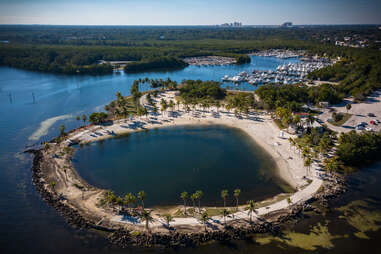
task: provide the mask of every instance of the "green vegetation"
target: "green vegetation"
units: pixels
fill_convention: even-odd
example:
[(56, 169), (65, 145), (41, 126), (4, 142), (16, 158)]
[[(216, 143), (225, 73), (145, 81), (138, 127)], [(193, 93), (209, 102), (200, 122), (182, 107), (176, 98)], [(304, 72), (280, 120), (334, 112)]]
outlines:
[[(347, 113), (339, 113), (333, 112), (332, 115), (332, 120), (334, 121), (330, 122), (330, 123), (336, 126), (340, 126), (344, 124), (352, 115)], [(349, 105), (351, 104), (346, 104)]]
[(313, 79), (319, 79), (329, 81), (334, 81), (339, 82), (338, 89), (343, 93), (353, 96), (358, 100), (362, 100), (376, 90), (381, 88), (381, 67), (379, 63), (381, 62), (381, 56), (380, 52), (369, 50), (353, 50), (348, 49), (346, 58), (342, 61), (340, 61), (334, 65), (313, 72), (309, 74), (309, 77)]
[(298, 112), (302, 110), (302, 106), (307, 103), (314, 104), (316, 105), (320, 102), (328, 102), (331, 104), (335, 104), (340, 102), (344, 96), (344, 95), (339, 92), (335, 86), (327, 84), (315, 87), (306, 87), (294, 85), (279, 85), (273, 84), (271, 85), (262, 86), (257, 89), (256, 94), (260, 97), (263, 108), (273, 110), (279, 107), (283, 107), (288, 109), (294, 112)]
[(60, 128), (60, 134), (61, 138), (63, 136), (65, 136), (65, 125), (60, 125), (59, 130)]
[(205, 229), (206, 232), (207, 230), (206, 225), (209, 219), (210, 219), (208, 214), (209, 213), (206, 212), (202, 213), (200, 220), (204, 225)]
[(141, 192), (138, 192), (137, 198), (140, 200), (143, 208), (144, 210), (144, 201), (146, 197), (146, 193), (143, 191), (139, 191)]
[(167, 224), (167, 227), (170, 228), (170, 222), (174, 221), (173, 220), (173, 216), (169, 214), (164, 214), (163, 217), (165, 220)]
[(251, 58), (249, 56), (245, 55), (241, 55), (237, 57), (236, 58), (236, 63), (239, 64), (244, 64), (249, 63), (251, 62)]
[(149, 223), (152, 222), (153, 219), (151, 215), (151, 211), (145, 210), (143, 210), (143, 211), (140, 215), (141, 220), (146, 222), (145, 225), (146, 230), (149, 231)]
[(216, 100), (220, 100), (225, 98), (226, 94), (226, 90), (220, 87), (220, 83), (212, 81), (190, 80), (186, 80), (183, 85), (180, 89), (180, 95), (183, 100), (187, 103), (191, 103), (195, 102), (197, 103), (203, 100), (210, 100), (208, 101)]
[(248, 213), (250, 217), (250, 223), (252, 223), (252, 215), (253, 213), (257, 214), (256, 205), (254, 201), (252, 200), (250, 200), (247, 202), (248, 206)]
[(344, 166), (355, 167), (362, 167), (368, 165), (372, 162), (379, 160), (381, 151), (381, 133), (366, 132), (358, 133), (351, 131), (347, 133), (343, 133), (339, 136), (337, 149), (336, 154), (338, 162)]
[(129, 63), (125, 65), (124, 71), (127, 73), (131, 73), (149, 71), (155, 70), (170, 69), (179, 69), (184, 68), (189, 65), (188, 64), (181, 60), (177, 58), (171, 57), (159, 57), (161, 58), (156, 58), (141, 60), (143, 61)]
[(223, 199), (224, 203), (224, 209), (226, 206), (226, 200), (229, 194), (228, 195), (228, 190), (222, 190), (221, 193), (221, 198)]
[(100, 124), (105, 122), (108, 116), (106, 113), (102, 112), (96, 112), (92, 113), (89, 117), (89, 121), (94, 124)]
[(236, 200), (236, 206), (238, 210), (239, 200), (239, 196), (241, 192), (241, 190), (239, 189), (235, 189), (233, 194)]
[(186, 202), (188, 198), (188, 192), (185, 191), (181, 193), (180, 196), (184, 203), (184, 215), (186, 215)]

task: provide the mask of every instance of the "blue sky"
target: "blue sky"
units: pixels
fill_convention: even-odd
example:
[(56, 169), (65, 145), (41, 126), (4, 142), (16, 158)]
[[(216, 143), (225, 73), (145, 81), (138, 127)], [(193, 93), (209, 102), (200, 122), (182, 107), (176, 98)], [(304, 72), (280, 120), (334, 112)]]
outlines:
[(213, 25), (228, 22), (239, 21), (251, 25), (274, 25), (289, 21), (299, 24), (381, 24), (381, 0), (259, 0), (128, 0), (0, 0), (0, 24), (48, 24), (71, 25)]

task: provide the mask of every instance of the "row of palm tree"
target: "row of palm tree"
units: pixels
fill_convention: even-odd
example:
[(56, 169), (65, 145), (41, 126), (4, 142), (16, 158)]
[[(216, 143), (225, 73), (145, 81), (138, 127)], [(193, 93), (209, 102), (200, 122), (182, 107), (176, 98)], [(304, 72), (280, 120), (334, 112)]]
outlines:
[(79, 123), (80, 125), (80, 121), (83, 121), (84, 125), (86, 123), (87, 117), (85, 114), (82, 114), (82, 116), (78, 115), (77, 114), (76, 119)]
[[(237, 188), (233, 191), (233, 195), (236, 201), (236, 206), (238, 210), (239, 202), (239, 196), (241, 192), (241, 190)], [(229, 194), (228, 189), (227, 191), (226, 189), (221, 191), (221, 198), (223, 199), (224, 203), (224, 209), (226, 206), (226, 199), (228, 198)]]
[[(324, 132), (323, 135), (318, 136), (318, 140), (315, 136), (309, 137), (307, 134), (307, 143), (311, 145), (312, 149), (304, 144), (304, 146), (291, 137), (289, 137), (290, 149), (295, 148), (304, 160), (304, 165), (307, 171), (307, 175), (310, 175), (310, 170), (313, 162), (313, 158), (319, 159), (327, 154), (331, 150), (334, 145), (335, 136), (327, 132)], [(338, 161), (334, 158), (329, 160), (325, 160), (326, 170), (331, 173), (339, 168)], [(312, 144), (317, 144), (315, 146)]]
[(105, 201), (109, 204), (122, 206), (126, 206), (129, 208), (131, 208), (131, 206), (136, 204), (138, 200), (139, 200), (141, 204), (143, 209), (144, 209), (144, 201), (146, 198), (146, 193), (143, 191), (137, 192), (139, 193), (135, 196), (134, 194), (130, 193), (126, 194), (123, 199), (121, 196), (116, 196), (114, 192), (111, 191), (107, 191), (105, 197)]
[[(185, 191), (180, 194), (180, 198), (183, 200), (184, 210), (184, 214), (186, 214), (187, 201), (189, 197), (191, 199), (193, 204), (193, 208), (195, 209), (195, 202), (198, 201), (199, 210), (199, 214), (201, 212), (200, 201), (203, 195), (203, 192), (199, 190), (194, 193), (190, 195)], [(236, 206), (238, 210), (239, 200), (239, 196), (241, 192), (241, 190), (239, 189), (235, 189), (233, 193), (234, 196), (236, 200)], [(226, 200), (229, 195), (229, 194), (228, 190), (222, 190), (221, 192), (221, 196), (224, 202), (224, 209), (226, 206)]]

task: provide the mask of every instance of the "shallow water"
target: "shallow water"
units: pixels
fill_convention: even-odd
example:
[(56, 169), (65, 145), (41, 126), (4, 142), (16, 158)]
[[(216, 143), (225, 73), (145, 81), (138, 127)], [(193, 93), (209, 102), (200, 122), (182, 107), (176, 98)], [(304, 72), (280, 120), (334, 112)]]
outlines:
[[(275, 68), (281, 60), (269, 58), (254, 58), (250, 65), (240, 66), (208, 67), (188, 67), (182, 71), (126, 75), (117, 74), (99, 77), (80, 76), (76, 77), (36, 73), (4, 67), (0, 67), (0, 213), (0, 253), (152, 253), (158, 251), (140, 250), (122, 250), (107, 245), (107, 241), (99, 234), (91, 232), (80, 232), (67, 225), (59, 214), (41, 200), (31, 181), (31, 156), (21, 153), (25, 146), (51, 138), (59, 134), (59, 126), (64, 123), (68, 130), (79, 125), (73, 118), (57, 120), (38, 141), (28, 140), (41, 126), (42, 121), (66, 115), (86, 114), (103, 108), (106, 103), (115, 98), (115, 93), (120, 90), (124, 95), (128, 95), (133, 80), (137, 78), (171, 78), (178, 81), (185, 79), (219, 80), (225, 74), (231, 75), (243, 70)], [(375, 251), (379, 247), (380, 231), (365, 232), (369, 239), (358, 238), (352, 234), (360, 231), (353, 227), (345, 220), (339, 218), (342, 213), (334, 210), (326, 215), (330, 221), (328, 228), (332, 235), (350, 234), (348, 238), (331, 240), (334, 246), (329, 250), (319, 247), (316, 252), (360, 253), (366, 250)], [(352, 175), (352, 191), (334, 203), (338, 206), (344, 206), (353, 201), (367, 199), (375, 200), (369, 211), (381, 212), (380, 198), (381, 194), (381, 163), (363, 171)], [(277, 243), (259, 245), (252, 241), (239, 241), (226, 245), (216, 244), (199, 248), (174, 251), (159, 251), (163, 253), (179, 252), (185, 253), (306, 253), (305, 249), (287, 246), (278, 247)], [(312, 216), (296, 225), (293, 230), (303, 233), (309, 233), (310, 226), (316, 226), (318, 222), (325, 223), (326, 218)], [(242, 84), (241, 89), (256, 89), (248, 84)], [(147, 90), (149, 86), (143, 86), (141, 90)], [(370, 218), (378, 218), (372, 213)], [(377, 223), (372, 220), (370, 226)]]
[(192, 193), (199, 189), (203, 191), (202, 205), (221, 206), (223, 202), (220, 196), (221, 189), (227, 189), (231, 193), (226, 204), (233, 206), (235, 202), (232, 194), (234, 189), (238, 188), (242, 191), (240, 197), (241, 204), (252, 198), (257, 201), (274, 196), (282, 192), (279, 183), (286, 184), (276, 176), (276, 165), (272, 158), (247, 135), (240, 130), (219, 125), (214, 126), (183, 126), (157, 129), (133, 133), (126, 137), (107, 140), (103, 142), (96, 142), (78, 149), (74, 157), (74, 165), (81, 177), (94, 186), (112, 190), (122, 196), (129, 192), (136, 193), (143, 189), (147, 194), (146, 205), (166, 205), (183, 204), (179, 194), (183, 191)]

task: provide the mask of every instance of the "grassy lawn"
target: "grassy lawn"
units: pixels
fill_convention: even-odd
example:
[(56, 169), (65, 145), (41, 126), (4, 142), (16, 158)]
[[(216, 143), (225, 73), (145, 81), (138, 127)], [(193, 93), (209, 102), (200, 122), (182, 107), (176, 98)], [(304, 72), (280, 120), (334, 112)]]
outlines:
[(330, 122), (332, 125), (339, 126), (343, 125), (352, 115), (352, 114), (347, 113), (343, 113), (343, 117), (340, 121), (334, 122)]

